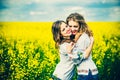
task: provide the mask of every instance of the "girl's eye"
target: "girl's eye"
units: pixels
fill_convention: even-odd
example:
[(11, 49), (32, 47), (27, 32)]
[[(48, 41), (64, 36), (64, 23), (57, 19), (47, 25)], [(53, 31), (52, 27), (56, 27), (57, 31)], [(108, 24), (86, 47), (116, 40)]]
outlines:
[(79, 26), (74, 26), (76, 28)]
[(70, 24), (69, 27), (72, 27)]
[(66, 30), (65, 29), (64, 27), (62, 31)]

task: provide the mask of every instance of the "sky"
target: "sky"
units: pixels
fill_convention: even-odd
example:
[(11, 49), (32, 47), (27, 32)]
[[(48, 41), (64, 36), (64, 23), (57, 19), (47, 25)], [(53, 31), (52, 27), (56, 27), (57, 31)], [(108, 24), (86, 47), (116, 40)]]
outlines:
[(41, 21), (39, 22), (49, 22), (59, 20), (66, 20), (67, 16), (68, 16), (72, 13), (76, 13), (75, 12), (82, 14), (86, 20), (87, 21), (120, 21), (120, 0), (0, 0), (0, 22), (15, 21), (28, 21), (37, 22)]

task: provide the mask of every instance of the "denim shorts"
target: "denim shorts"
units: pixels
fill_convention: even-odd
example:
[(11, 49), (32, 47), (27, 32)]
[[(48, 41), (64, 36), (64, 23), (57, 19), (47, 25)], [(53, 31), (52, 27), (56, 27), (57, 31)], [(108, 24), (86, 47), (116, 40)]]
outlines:
[(98, 80), (99, 78), (98, 79), (98, 74), (94, 75), (93, 76), (90, 70), (89, 71), (88, 75), (78, 75), (78, 76), (77, 80)]

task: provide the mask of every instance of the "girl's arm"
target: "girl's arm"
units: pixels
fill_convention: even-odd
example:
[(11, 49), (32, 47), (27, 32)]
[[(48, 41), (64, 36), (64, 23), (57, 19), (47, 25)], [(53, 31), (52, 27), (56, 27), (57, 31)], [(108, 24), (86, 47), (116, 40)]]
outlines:
[[(94, 39), (91, 35), (90, 39), (91, 41), (89, 47), (84, 51), (83, 51), (76, 49), (75, 53), (72, 52), (73, 49), (75, 44), (74, 42), (69, 43), (66, 47), (66, 50), (69, 57), (71, 57), (72, 60), (77, 64), (81, 62), (83, 58), (84, 59), (87, 59), (90, 55), (94, 42)], [(65, 49), (65, 48), (64, 47), (64, 49)]]
[(83, 33), (78, 32), (75, 36), (74, 41), (77, 42), (77, 41), (82, 34)]
[[(70, 51), (68, 55), (68, 57), (69, 55), (75, 64), (80, 64), (81, 63), (83, 59), (87, 59), (90, 55), (94, 42), (94, 38), (92, 37), (90, 37), (91, 42), (90, 43), (89, 47), (84, 51), (82, 51), (78, 49), (76, 49), (76, 50), (72, 52), (72, 49), (73, 47), (67, 51)], [(67, 49), (69, 47), (68, 45)], [(73, 54), (73, 52), (74, 52), (74, 53)]]
[(91, 41), (89, 46), (85, 51), (84, 59), (88, 58), (90, 55), (94, 42), (94, 39), (91, 35), (90, 39)]

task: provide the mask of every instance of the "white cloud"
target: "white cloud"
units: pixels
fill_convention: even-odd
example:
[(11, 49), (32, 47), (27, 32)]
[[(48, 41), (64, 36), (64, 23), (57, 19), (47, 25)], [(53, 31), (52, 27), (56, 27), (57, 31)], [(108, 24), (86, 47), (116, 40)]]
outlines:
[(115, 18), (116, 20), (120, 20), (119, 17), (120, 19), (120, 8), (119, 7), (115, 7), (110, 9), (110, 13), (109, 15), (113, 21)]
[(120, 1), (118, 0), (102, 0), (100, 1), (104, 4), (105, 3), (119, 3)]
[(102, 0), (102, 3), (106, 3), (106, 0)]
[[(1, 11), (0, 16), (2, 16), (1, 21), (8, 20), (6, 21), (17, 20), (27, 20), (31, 21), (32, 20), (36, 20), (40, 21), (44, 20), (48, 21), (58, 19), (66, 19), (67, 16), (72, 13), (77, 12), (81, 14), (85, 17), (85, 19), (89, 21), (100, 20), (111, 20), (111, 18), (114, 18), (114, 20), (120, 20), (117, 18), (120, 17), (120, 7), (116, 7), (112, 8), (114, 6), (110, 6), (110, 8), (104, 8), (103, 7), (99, 8), (102, 3), (112, 4), (112, 2), (118, 6), (117, 2), (120, 0), (92, 0), (88, 1), (84, 0), (49, 0), (51, 1), (45, 0), (3, 0), (5, 1), (4, 5), (6, 5), (11, 8), (8, 8)], [(94, 4), (99, 4), (98, 8), (97, 5), (94, 6)], [(107, 17), (109, 18), (104, 18)], [(117, 17), (115, 16), (119, 16)], [(43, 16), (44, 15), (46, 16)]]
[(32, 11), (31, 10), (30, 15), (43, 15), (48, 13), (46, 12), (42, 12), (38, 11), (40, 12)]
[(84, 15), (86, 14), (86, 10), (85, 7), (75, 6), (71, 6), (66, 8), (63, 10), (69, 13), (77, 12)]
[[(5, 6), (9, 7), (13, 7), (11, 8), (15, 7), (22, 6), (26, 4), (26, 0), (25, 2), (21, 0), (17, 1), (19, 0), (7, 0), (3, 1)], [(21, 6), (21, 4), (22, 4), (22, 5)]]
[(84, 7), (74, 6), (70, 6), (72, 7), (68, 7), (63, 10), (72, 11), (82, 10), (83, 8)]
[(120, 7), (115, 7), (113, 8), (114, 12), (119, 12), (120, 14)]

